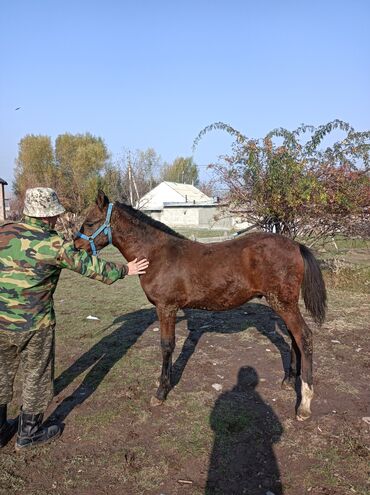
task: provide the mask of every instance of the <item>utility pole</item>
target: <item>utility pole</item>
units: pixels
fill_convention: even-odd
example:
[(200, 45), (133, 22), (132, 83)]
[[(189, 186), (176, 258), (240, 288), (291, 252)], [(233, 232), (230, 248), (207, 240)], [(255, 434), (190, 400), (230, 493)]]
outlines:
[(0, 222), (4, 221), (6, 218), (5, 199), (5, 186), (8, 185), (6, 181), (0, 178)]
[(140, 197), (139, 196), (138, 190), (134, 174), (131, 170), (132, 179), (135, 191), (136, 192), (137, 202), (139, 204)]
[(133, 205), (133, 201), (132, 182), (132, 176), (131, 159), (131, 155), (129, 150), (128, 155), (128, 173), (129, 189), (130, 201), (132, 207)]

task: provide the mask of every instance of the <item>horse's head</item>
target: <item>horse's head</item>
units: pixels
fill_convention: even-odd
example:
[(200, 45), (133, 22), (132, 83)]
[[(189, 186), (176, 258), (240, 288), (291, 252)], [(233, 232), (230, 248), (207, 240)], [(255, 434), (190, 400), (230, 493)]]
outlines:
[(99, 251), (112, 242), (110, 219), (112, 208), (112, 204), (110, 203), (108, 198), (102, 190), (99, 190), (95, 203), (88, 210), (84, 221), (79, 232), (75, 234), (74, 246), (78, 249), (82, 249), (94, 255)]

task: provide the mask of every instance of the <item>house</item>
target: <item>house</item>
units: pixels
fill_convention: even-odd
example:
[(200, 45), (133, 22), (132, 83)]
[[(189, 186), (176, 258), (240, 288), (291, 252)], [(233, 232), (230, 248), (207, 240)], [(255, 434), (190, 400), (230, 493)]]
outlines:
[(189, 184), (187, 184), (166, 181), (162, 182), (142, 197), (137, 205), (138, 209), (155, 211), (156, 210), (161, 210), (166, 204), (181, 203), (190, 203), (194, 204), (198, 203), (213, 203), (213, 199), (206, 195), (194, 186)]
[(173, 228), (197, 228), (227, 230), (238, 229), (237, 223), (237, 219), (227, 216), (222, 215), (221, 206), (217, 199), (208, 196), (194, 186), (193, 185), (164, 181), (157, 186), (141, 198), (137, 205), (141, 210), (148, 214), (153, 218)]
[(0, 178), (0, 221), (4, 221), (6, 217), (5, 200), (5, 186), (8, 185), (6, 181)]

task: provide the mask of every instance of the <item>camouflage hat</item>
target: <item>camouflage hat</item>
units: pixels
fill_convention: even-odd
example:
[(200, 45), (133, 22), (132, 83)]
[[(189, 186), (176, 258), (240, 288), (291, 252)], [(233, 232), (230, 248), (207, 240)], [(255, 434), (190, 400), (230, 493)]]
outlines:
[(64, 207), (60, 203), (56, 193), (52, 188), (39, 187), (35, 188), (27, 189), (25, 199), (23, 214), (32, 217), (51, 217), (59, 215), (65, 212)]

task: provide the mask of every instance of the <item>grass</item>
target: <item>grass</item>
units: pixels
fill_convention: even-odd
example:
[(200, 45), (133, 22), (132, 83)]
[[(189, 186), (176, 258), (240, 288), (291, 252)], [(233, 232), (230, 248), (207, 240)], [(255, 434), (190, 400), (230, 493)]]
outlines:
[(105, 460), (101, 458), (98, 467), (103, 478), (109, 479), (109, 485), (114, 487), (117, 483), (123, 485), (130, 485), (130, 493), (139, 495), (145, 492), (155, 489), (159, 484), (168, 471), (168, 464), (163, 460), (156, 462), (144, 447), (138, 446), (124, 447), (116, 451)]
[(224, 230), (201, 229), (193, 228), (174, 228), (177, 232), (189, 238), (201, 239), (209, 237), (226, 237), (232, 235), (232, 231)]
[(17, 469), (17, 464), (16, 460), (9, 456), (5, 457), (2, 456), (0, 463), (1, 467), (0, 472), (0, 495), (7, 495), (13, 492), (20, 491), (24, 488), (26, 484), (24, 480), (20, 475), (16, 473)]
[[(346, 251), (350, 249), (370, 249), (370, 239), (350, 238), (345, 237), (341, 236), (335, 236), (335, 246), (334, 243), (331, 244), (329, 243), (326, 250), (330, 251), (330, 247), (332, 252), (341, 251)], [(337, 248), (335, 247), (336, 244)]]
[(370, 292), (370, 266), (357, 265), (353, 264), (349, 266), (342, 263), (337, 265), (324, 267), (323, 271), (325, 282), (328, 287), (336, 289), (351, 290), (356, 291), (354, 292), (369, 294)]
[[(361, 486), (358, 482), (368, 470), (368, 463), (366, 459), (368, 457), (368, 453), (363, 445), (359, 445), (351, 436), (339, 439), (339, 445), (330, 445), (316, 453), (315, 461), (311, 469), (305, 477), (304, 483), (307, 488), (319, 484), (324, 484), (324, 486), (342, 490), (340, 493), (356, 493), (362, 495), (367, 495), (369, 492), (365, 484)], [(351, 447), (352, 443), (356, 444), (356, 450)]]
[[(368, 383), (367, 327), (370, 315), (366, 294), (368, 266), (355, 266), (336, 271), (324, 270), (329, 292), (328, 320), (321, 329), (315, 328), (315, 376), (318, 380), (318, 394), (314, 402), (314, 419), (302, 425), (294, 420), (294, 393), (281, 391), (282, 365), (278, 349), (284, 345), (274, 328), (282, 322), (273, 318), (269, 308), (252, 303), (234, 312), (220, 313), (192, 312), (188, 326), (194, 330), (204, 329), (194, 353), (189, 359), (179, 382), (162, 407), (150, 407), (150, 398), (155, 391), (161, 365), (161, 356), (155, 310), (147, 300), (136, 277), (130, 277), (109, 287), (64, 270), (55, 297), (57, 320), (57, 396), (48, 413), (60, 407), (67, 409), (65, 432), (61, 440), (37, 451), (15, 456), (9, 446), (0, 455), (0, 494), (61, 495), (77, 494), (178, 495), (204, 495), (210, 465), (219, 466), (219, 473), (227, 480), (240, 450), (264, 464), (275, 460), (282, 478), (286, 495), (305, 493), (311, 486), (313, 494), (326, 493), (367, 493), (365, 426), (361, 422), (364, 392)], [(259, 372), (260, 382), (256, 388), (235, 389), (240, 366), (247, 365)], [(178, 318), (176, 360), (188, 335), (185, 321)], [(123, 259), (116, 250), (110, 248), (103, 251), (103, 257), (117, 261)], [(18, 377), (17, 391), (11, 409), (14, 414), (20, 401)], [(223, 388), (219, 394), (211, 387), (215, 380), (222, 382)], [(178, 479), (192, 480), (191, 486), (181, 486)], [(86, 320), (87, 315), (97, 316), (100, 320)]]
[[(210, 393), (199, 391), (194, 392), (178, 393), (175, 398), (173, 393), (168, 399), (168, 406), (173, 413), (181, 408), (181, 414), (182, 420), (180, 425), (176, 424), (170, 425), (167, 424), (168, 416), (158, 419), (163, 428), (163, 433), (159, 440), (160, 444), (164, 451), (170, 451), (179, 458), (184, 457), (201, 456), (207, 453), (210, 446), (211, 429), (208, 421), (210, 410), (209, 403), (212, 396)], [(176, 442), (173, 441), (175, 436)]]

